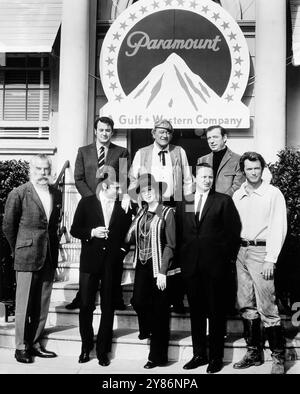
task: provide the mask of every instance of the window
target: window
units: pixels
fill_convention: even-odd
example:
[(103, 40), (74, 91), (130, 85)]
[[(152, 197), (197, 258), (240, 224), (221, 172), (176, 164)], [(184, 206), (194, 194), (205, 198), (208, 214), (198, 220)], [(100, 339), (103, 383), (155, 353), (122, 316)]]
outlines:
[(49, 59), (49, 55), (19, 54), (6, 54), (5, 58), (0, 69), (0, 138), (48, 138), (49, 134), (49, 110), (50, 82)]

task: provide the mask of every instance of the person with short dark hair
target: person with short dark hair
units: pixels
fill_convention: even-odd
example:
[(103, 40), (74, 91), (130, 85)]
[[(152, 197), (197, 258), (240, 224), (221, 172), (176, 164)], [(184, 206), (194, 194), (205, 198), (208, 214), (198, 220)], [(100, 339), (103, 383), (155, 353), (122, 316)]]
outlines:
[(92, 321), (96, 294), (100, 283), (100, 295), (101, 317), (96, 346), (97, 357), (100, 365), (107, 366), (110, 362), (107, 354), (111, 351), (113, 322), (115, 306), (115, 294), (117, 290), (115, 284), (115, 277), (119, 270), (119, 265), (125, 256), (124, 239), (131, 222), (131, 211), (125, 213), (118, 198), (120, 187), (118, 182), (107, 177), (102, 180), (97, 186), (96, 195), (81, 198), (76, 210), (71, 228), (71, 235), (81, 240), (80, 269), (79, 289), (80, 299), (79, 326), (82, 343), (81, 353), (79, 357), (79, 363), (89, 362), (89, 356), (94, 344), (94, 335)]
[(211, 151), (209, 154), (199, 158), (196, 164), (200, 164), (204, 162), (208, 163), (212, 166), (214, 174), (214, 182), (212, 187), (218, 192), (227, 194), (232, 196), (235, 191), (239, 189), (244, 180), (244, 176), (240, 170), (239, 161), (240, 156), (232, 151), (226, 146), (227, 138), (227, 130), (218, 125), (214, 126), (210, 126), (205, 132), (208, 144)]
[(138, 316), (139, 328), (139, 340), (150, 338), (150, 350), (147, 362), (143, 368), (149, 369), (166, 364), (168, 360), (169, 322), (169, 303), (167, 290), (168, 286), (167, 276), (178, 274), (180, 270), (174, 266), (174, 251), (176, 243), (175, 221), (173, 208), (163, 206), (160, 202), (160, 194), (166, 190), (167, 184), (156, 181), (152, 174), (142, 174), (139, 179), (134, 189), (130, 189), (131, 197), (139, 199), (142, 207), (133, 221), (126, 238), (128, 244), (135, 243), (135, 253), (134, 258), (135, 276), (133, 292), (131, 303)]
[[(216, 192), (212, 189), (213, 179), (213, 168), (207, 163), (203, 163), (197, 166), (196, 179), (196, 189), (194, 193), (186, 198), (182, 203), (178, 203), (176, 211), (177, 243), (179, 247), (180, 266), (186, 289), (190, 311), (193, 352), (193, 358), (184, 365), (184, 369), (194, 369), (202, 365), (208, 364), (207, 373), (215, 373), (221, 370), (223, 365), (225, 323), (225, 304), (224, 295), (227, 289), (226, 274), (230, 267), (230, 261), (235, 258), (239, 243), (241, 226), (239, 216), (231, 198), (227, 195)], [(209, 354), (207, 358), (207, 345), (206, 340), (207, 318), (209, 322), (209, 340), (208, 344)]]
[[(114, 123), (112, 119), (108, 117), (102, 116), (95, 119), (94, 126), (95, 141), (91, 144), (79, 148), (75, 164), (74, 176), (76, 188), (82, 197), (95, 195), (96, 189), (99, 182), (107, 172), (114, 180), (119, 179), (122, 183), (127, 177), (127, 172), (129, 164), (129, 154), (128, 150), (111, 142), (114, 132)], [(116, 281), (119, 290), (116, 296), (115, 304), (117, 309), (124, 310), (126, 307), (123, 300), (122, 289), (120, 284), (122, 275), (122, 266), (120, 266), (120, 270), (115, 274), (119, 277)], [(74, 309), (79, 308), (79, 293), (77, 292), (76, 296), (71, 303), (66, 305), (66, 309)]]
[(284, 365), (285, 343), (281, 326), (281, 321), (276, 300), (274, 278), (274, 273), (278, 257), (284, 242), (287, 230), (287, 215), (285, 199), (280, 190), (274, 186), (262, 180), (262, 173), (265, 166), (265, 160), (261, 155), (255, 152), (245, 152), (240, 159), (240, 167), (246, 178), (240, 189), (234, 193), (233, 199), (241, 219), (242, 227), (240, 247), (236, 262), (238, 287), (237, 298), (244, 326), (244, 335), (247, 346), (247, 351), (243, 359), (233, 365), (235, 369), (242, 369), (263, 364), (263, 351), (261, 323), (264, 327), (272, 354), (273, 364), (271, 374), (284, 374)]
[(33, 363), (33, 357), (51, 358), (56, 357), (55, 353), (45, 349), (41, 342), (43, 332), (47, 318), (55, 271), (57, 264), (59, 243), (58, 232), (61, 215), (62, 196), (60, 191), (51, 186), (51, 161), (48, 156), (41, 154), (33, 157), (30, 163), (30, 181), (14, 189), (9, 193), (6, 203), (3, 224), (3, 231), (10, 245), (14, 260), (14, 268), (16, 272), (16, 283), (15, 340), (16, 346), (15, 357), (18, 362), (25, 363)]

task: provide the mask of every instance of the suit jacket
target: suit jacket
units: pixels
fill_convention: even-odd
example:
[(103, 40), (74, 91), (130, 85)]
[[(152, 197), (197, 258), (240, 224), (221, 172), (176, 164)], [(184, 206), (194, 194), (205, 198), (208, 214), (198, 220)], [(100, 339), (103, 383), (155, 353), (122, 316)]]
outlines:
[[(96, 176), (98, 168), (98, 156), (95, 141), (94, 143), (79, 148), (75, 164), (74, 176), (76, 188), (83, 198), (95, 194), (98, 183), (98, 180)], [(127, 171), (129, 163), (129, 155), (128, 150), (112, 143), (110, 143), (105, 161), (105, 165), (108, 167), (112, 167), (118, 175), (119, 169), (127, 178)], [(124, 157), (127, 161), (125, 168), (119, 168), (119, 159)]]
[[(241, 185), (245, 180), (245, 178), (240, 169), (239, 162), (240, 156), (228, 148), (219, 166), (216, 177), (215, 182), (215, 190), (220, 193), (224, 193), (232, 196), (235, 191), (239, 189)], [(207, 163), (213, 166), (213, 153), (201, 157), (197, 160), (197, 165), (203, 163)]]
[(121, 247), (125, 247), (124, 241), (127, 232), (131, 223), (132, 212), (129, 210), (127, 214), (123, 210), (119, 201), (116, 201), (113, 209), (109, 226), (109, 230), (108, 239), (91, 237), (91, 229), (105, 225), (102, 207), (100, 200), (94, 195), (81, 199), (76, 210), (70, 232), (76, 238), (81, 239), (82, 245), (80, 259), (80, 272), (91, 273), (100, 273), (105, 264), (109, 264), (110, 267), (114, 267), (123, 260), (125, 253), (121, 251)]
[(238, 250), (240, 238), (241, 225), (239, 215), (231, 198), (227, 195), (210, 191), (202, 211), (200, 222), (196, 220), (194, 209), (194, 194), (185, 200), (179, 203), (176, 210), (177, 245), (179, 246), (179, 255), (181, 270), (184, 277), (189, 277), (195, 274), (199, 268), (203, 268), (214, 276), (223, 273), (227, 264), (228, 268), (230, 260), (234, 258)]
[(37, 271), (42, 268), (46, 260), (47, 254), (54, 268), (57, 266), (59, 242), (58, 230), (60, 219), (62, 199), (61, 192), (49, 185), (49, 190), (52, 196), (52, 211), (48, 222), (42, 203), (32, 183), (28, 182), (11, 191), (7, 198), (3, 223), (3, 231), (9, 243), (14, 256), (14, 268), (18, 271)]

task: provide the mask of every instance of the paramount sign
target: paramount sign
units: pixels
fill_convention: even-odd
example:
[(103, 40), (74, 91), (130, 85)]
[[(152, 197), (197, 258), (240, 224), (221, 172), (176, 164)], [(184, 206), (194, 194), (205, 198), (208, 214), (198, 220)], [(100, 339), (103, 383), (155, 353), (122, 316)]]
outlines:
[(163, 117), (171, 120), (175, 128), (205, 128), (215, 123), (228, 128), (249, 128), (249, 109), (240, 101), (248, 83), (249, 71), (249, 53), (245, 39), (239, 27), (229, 14), (217, 4), (208, 0), (193, 2), (186, 0), (177, 1), (173, 0), (140, 0), (123, 12), (113, 24), (107, 34), (103, 43), (100, 59), (100, 76), (108, 101), (100, 110), (100, 115), (107, 115), (113, 118), (117, 128), (151, 128), (155, 120)]
[(215, 51), (215, 52), (220, 50), (218, 43), (222, 41), (218, 34), (214, 39), (171, 39), (164, 40), (160, 39), (151, 39), (147, 33), (141, 31), (137, 31), (129, 35), (127, 41), (127, 45), (129, 48), (133, 48), (133, 51), (127, 51), (125, 52), (127, 56), (135, 56), (138, 52), (140, 48), (146, 48), (149, 50), (172, 49), (170, 50), (183, 49), (189, 50), (192, 49), (197, 49), (201, 50), (207, 49)]

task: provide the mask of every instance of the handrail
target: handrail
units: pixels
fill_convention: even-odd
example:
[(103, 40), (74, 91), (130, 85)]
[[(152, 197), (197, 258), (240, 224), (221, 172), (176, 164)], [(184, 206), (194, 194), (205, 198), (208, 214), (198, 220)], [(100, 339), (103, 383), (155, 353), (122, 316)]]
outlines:
[(66, 169), (70, 167), (70, 161), (68, 160), (66, 160), (63, 166), (61, 171), (60, 171), (59, 175), (56, 180), (53, 186), (57, 188), (59, 184), (64, 177)]
[(60, 240), (63, 235), (65, 235), (66, 243), (70, 242), (68, 233), (67, 229), (65, 225), (64, 209), (65, 205), (65, 173), (66, 169), (70, 167), (70, 162), (68, 159), (64, 164), (62, 168), (56, 181), (53, 186), (56, 188), (61, 190), (62, 194), (62, 202), (60, 212), (60, 221), (59, 236)]

